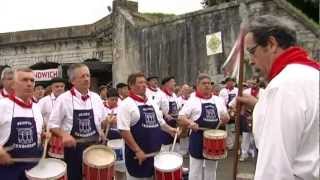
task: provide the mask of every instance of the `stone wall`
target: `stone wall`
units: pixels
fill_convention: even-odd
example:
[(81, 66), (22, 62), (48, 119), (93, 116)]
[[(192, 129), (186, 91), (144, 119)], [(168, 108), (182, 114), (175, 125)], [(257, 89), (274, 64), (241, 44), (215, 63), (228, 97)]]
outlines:
[[(320, 34), (319, 27), (313, 23), (308, 22), (307, 18), (300, 13), (288, 3), (282, 0), (270, 0), (266, 1), (260, 0), (242, 0), (222, 4), (191, 13), (179, 16), (167, 18), (161, 21), (147, 25), (137, 25), (134, 17), (130, 12), (124, 8), (120, 8), (118, 15), (122, 17), (124, 24), (121, 31), (114, 31), (114, 37), (122, 37), (122, 44), (114, 44), (113, 49), (121, 49), (123, 55), (117, 59), (113, 66), (114, 71), (126, 69), (125, 73), (116, 72), (118, 75), (113, 78), (117, 82), (126, 80), (127, 75), (138, 70), (144, 71), (148, 75), (159, 75), (161, 78), (169, 75), (174, 75), (179, 83), (187, 82), (193, 83), (198, 73), (203, 72), (207, 73), (216, 81), (220, 81), (223, 77), (221, 70), (221, 66), (227, 57), (238, 34), (241, 21), (248, 16), (250, 17), (269, 13), (275, 15), (288, 18), (290, 22), (294, 24), (297, 29), (299, 41), (310, 53), (315, 59), (320, 59)], [(207, 56), (206, 51), (206, 41), (205, 36), (218, 31), (222, 31), (223, 47), (223, 53), (215, 55)]]

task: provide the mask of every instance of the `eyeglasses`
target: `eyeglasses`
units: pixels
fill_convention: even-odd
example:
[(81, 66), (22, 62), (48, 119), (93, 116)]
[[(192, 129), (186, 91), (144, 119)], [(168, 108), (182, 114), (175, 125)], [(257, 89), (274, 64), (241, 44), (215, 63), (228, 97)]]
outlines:
[(260, 45), (258, 44), (255, 45), (255, 46), (251, 48), (247, 48), (247, 52), (248, 52), (252, 55), (254, 55), (257, 47)]

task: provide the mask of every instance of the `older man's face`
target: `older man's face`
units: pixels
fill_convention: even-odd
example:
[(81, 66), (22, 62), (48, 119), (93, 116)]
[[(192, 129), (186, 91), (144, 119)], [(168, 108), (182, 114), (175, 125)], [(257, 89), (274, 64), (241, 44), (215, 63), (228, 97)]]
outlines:
[(32, 97), (35, 83), (34, 76), (32, 72), (24, 72), (18, 71), (20, 72), (16, 72), (16, 76), (14, 80), (14, 85), (13, 85), (15, 92), (18, 97), (27, 97), (31, 98)]
[(90, 87), (90, 72), (88, 68), (84, 66), (83, 67), (77, 68), (74, 73), (75, 73), (74, 79), (72, 80), (72, 84), (77, 88), (85, 89), (89, 89)]
[(14, 74), (10, 73), (5, 75), (2, 84), (3, 82), (3, 86), (8, 92), (8, 90), (10, 91), (12, 90), (13, 82), (13, 75)]
[(248, 53), (250, 57), (250, 63), (260, 70), (261, 73), (266, 77), (271, 69), (272, 61), (274, 58), (273, 54), (272, 56), (272, 51), (269, 46), (269, 44), (265, 47), (263, 47), (257, 44), (255, 41), (252, 33), (248, 33), (245, 37), (245, 48)]

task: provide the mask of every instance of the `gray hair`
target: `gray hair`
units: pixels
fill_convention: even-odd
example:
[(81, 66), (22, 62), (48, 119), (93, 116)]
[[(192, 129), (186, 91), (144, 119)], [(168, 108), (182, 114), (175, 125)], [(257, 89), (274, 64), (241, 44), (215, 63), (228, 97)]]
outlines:
[(13, 79), (17, 78), (16, 77), (17, 72), (31, 72), (32, 74), (33, 70), (32, 69), (27, 67), (22, 67), (24, 68), (17, 68), (13, 70)]
[(196, 83), (199, 84), (201, 80), (205, 79), (209, 79), (211, 82), (211, 79), (209, 75), (204, 73), (200, 73), (197, 78)]
[(288, 19), (279, 18), (271, 15), (265, 15), (261, 16), (258, 16), (251, 20), (247, 23), (247, 31), (253, 33), (253, 36), (256, 43), (264, 47), (267, 45), (270, 36), (273, 36), (276, 40), (281, 48), (285, 49), (290, 47), (296, 45), (297, 41), (296, 35), (297, 36), (292, 23), (291, 22), (290, 24)]
[(1, 74), (1, 76), (0, 80), (4, 80), (6, 76), (12, 74), (13, 76), (14, 72), (13, 69), (9, 67), (5, 67), (7, 68), (4, 68)]
[(70, 83), (75, 77), (75, 70), (83, 67), (87, 67), (89, 69), (87, 65), (81, 63), (78, 63), (74, 64), (70, 65), (70, 66), (67, 71), (67, 73)]

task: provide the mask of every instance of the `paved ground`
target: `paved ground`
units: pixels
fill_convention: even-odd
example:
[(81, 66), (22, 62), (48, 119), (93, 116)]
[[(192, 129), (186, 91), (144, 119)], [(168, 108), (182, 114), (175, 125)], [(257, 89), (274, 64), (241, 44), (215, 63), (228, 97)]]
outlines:
[[(232, 180), (233, 168), (234, 155), (234, 151), (230, 151), (229, 150), (227, 159), (220, 161), (218, 165), (217, 176), (217, 180)], [(249, 173), (254, 174), (256, 159), (249, 158), (247, 161), (243, 162), (239, 162), (239, 169), (238, 173)], [(185, 164), (186, 162), (185, 166), (188, 166), (188, 159), (184, 159)]]

